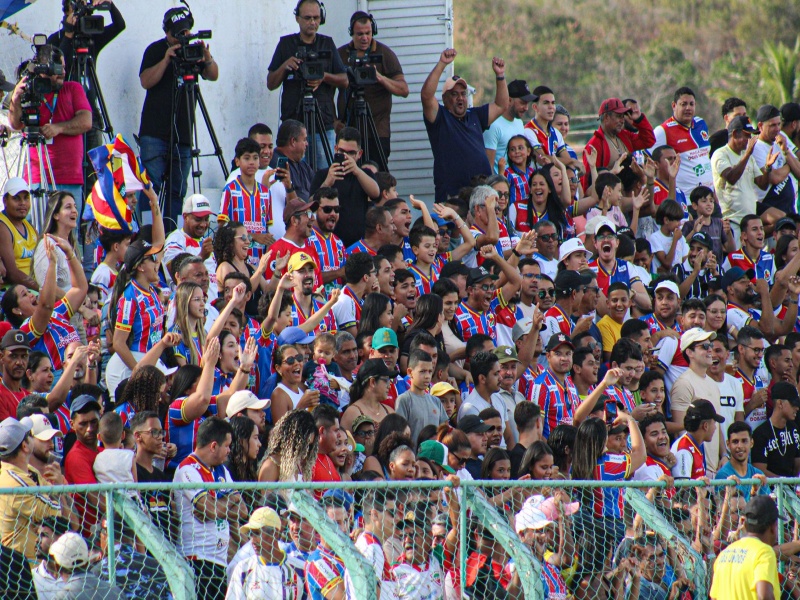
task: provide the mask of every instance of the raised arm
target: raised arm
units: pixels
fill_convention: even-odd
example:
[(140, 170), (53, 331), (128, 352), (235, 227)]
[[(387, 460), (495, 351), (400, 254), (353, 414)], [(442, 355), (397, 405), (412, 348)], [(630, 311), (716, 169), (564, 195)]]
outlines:
[(340, 296), (341, 290), (337, 288), (331, 291), (329, 300), (317, 311), (312, 314), (304, 323), (299, 326), (305, 333), (312, 333), (330, 311)]
[(432, 123), (436, 120), (440, 106), (436, 97), (436, 93), (440, 79), (447, 65), (452, 64), (457, 54), (455, 49), (448, 48), (443, 51), (439, 60), (427, 77), (422, 87), (420, 94), (423, 110), (423, 114), (426, 121)]
[(55, 250), (56, 246), (50, 235), (46, 235), (44, 239), (46, 251), (49, 262), (48, 268), (42, 288), (30, 322), (31, 329), (34, 334), (40, 336), (44, 333), (49, 324), (55, 304), (55, 300), (57, 287), (56, 280), (56, 269), (57, 259)]
[(88, 282), (83, 268), (74, 250), (67, 240), (55, 236), (51, 236), (52, 239), (65, 255), (69, 266), (72, 287), (66, 293), (64, 297), (73, 312), (77, 312), (80, 308), (85, 298), (88, 291)]
[(233, 290), (231, 299), (222, 310), (210, 329), (207, 334), (207, 338), (217, 337), (223, 330), (228, 318), (231, 314), (236, 304), (238, 304), (243, 300), (247, 293), (244, 283), (240, 283)]
[(504, 59), (497, 57), (493, 57), (492, 62), (492, 68), (496, 76), (496, 90), (494, 103), (489, 106), (489, 122), (490, 124), (503, 114), (508, 107), (510, 100), (507, 85), (505, 78), (505, 64)]
[(220, 348), (219, 339), (215, 337), (207, 340), (202, 357), (203, 366), (201, 375), (197, 384), (195, 392), (188, 396), (184, 401), (183, 416), (187, 422), (191, 422), (202, 416), (208, 409), (212, 394), (214, 380), (215, 368), (220, 352)]

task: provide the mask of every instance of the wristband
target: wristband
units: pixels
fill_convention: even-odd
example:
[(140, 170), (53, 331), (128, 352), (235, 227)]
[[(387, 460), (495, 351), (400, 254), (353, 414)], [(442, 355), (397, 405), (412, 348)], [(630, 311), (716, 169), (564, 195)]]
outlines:
[(522, 255), (518, 252), (516, 248), (512, 248), (512, 254), (518, 257), (518, 258), (522, 258)]
[(249, 370), (245, 370), (240, 367), (239, 367), (238, 371), (247, 375), (250, 375), (250, 371)]
[(505, 80), (505, 76), (504, 75), (502, 76), (496, 76), (496, 81), (501, 81)]
[(798, 305), (798, 300), (793, 300), (789, 299), (788, 301), (787, 299), (787, 303), (793, 305)]
[(286, 189), (286, 193), (288, 194), (291, 193), (296, 192), (296, 188), (293, 184), (292, 186)]

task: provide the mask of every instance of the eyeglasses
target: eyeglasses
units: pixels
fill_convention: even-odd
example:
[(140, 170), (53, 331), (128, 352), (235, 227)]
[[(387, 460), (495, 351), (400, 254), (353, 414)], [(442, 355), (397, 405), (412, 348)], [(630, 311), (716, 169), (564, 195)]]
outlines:
[(556, 241), (560, 240), (558, 234), (554, 233), (555, 234), (546, 234), (537, 236), (537, 240), (548, 242), (552, 241)]
[(554, 288), (551, 288), (547, 290), (539, 290), (538, 293), (539, 298), (542, 299), (546, 298), (547, 296), (554, 297), (555, 297), (555, 292)]
[(324, 207), (320, 207), (320, 209), (323, 213), (328, 214), (334, 213), (339, 215), (340, 211), (340, 206), (322, 206)]
[(580, 179), (576, 176), (577, 177), (573, 177), (569, 178), (569, 182), (575, 184), (579, 183)]
[(615, 234), (602, 234), (604, 235), (599, 235), (594, 238), (598, 241), (608, 241), (617, 239), (617, 235)]
[(757, 355), (762, 355), (765, 353), (765, 349), (763, 347), (759, 348), (752, 347), (748, 346), (742, 346), (752, 351)]
[(237, 236), (233, 239), (237, 239), (240, 240), (245, 243), (250, 243), (251, 241), (251, 237), (246, 234), (242, 234), (244, 235)]
[(456, 453), (451, 453), (451, 454), (457, 461), (457, 465), (462, 468), (465, 466), (469, 459), (469, 457), (461, 457), (455, 454)]
[[(699, 343), (695, 345), (695, 348), (699, 347), (700, 348), (707, 351), (712, 349), (714, 345), (710, 342), (702, 342), (704, 343)], [(763, 350), (762, 348), (762, 352), (763, 354)]]
[(438, 231), (438, 235), (441, 237), (449, 236), (449, 230), (446, 228), (442, 229), (439, 229)]
[(376, 433), (374, 429), (371, 429), (363, 431), (358, 431), (354, 433), (354, 437), (370, 438), (375, 436), (375, 432)]
[(296, 363), (302, 363), (302, 359), (301, 355), (294, 355), (283, 360), (282, 364), (288, 365), (292, 365)]
[(138, 433), (142, 433), (142, 434), (146, 433), (151, 435), (152, 437), (157, 438), (163, 438), (165, 434), (165, 430), (161, 429), (152, 429), (148, 430), (144, 430)]
[(489, 292), (495, 290), (494, 286), (487, 284), (483, 284), (485, 285), (476, 286), (479, 287), (482, 291), (486, 292)]

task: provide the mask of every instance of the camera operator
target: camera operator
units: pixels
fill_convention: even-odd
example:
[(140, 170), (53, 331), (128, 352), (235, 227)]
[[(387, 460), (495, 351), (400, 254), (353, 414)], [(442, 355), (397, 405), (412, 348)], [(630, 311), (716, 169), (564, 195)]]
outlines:
[(29, 149), (29, 157), (31, 168), (31, 187), (41, 185), (41, 175), (44, 170), (45, 183), (54, 183), (57, 189), (68, 192), (75, 198), (82, 198), (83, 177), (82, 160), (84, 149), (82, 135), (92, 127), (91, 107), (82, 86), (77, 82), (65, 81), (64, 60), (61, 50), (48, 44), (35, 47), (37, 52), (35, 63), (30, 63), (28, 69), (45, 67), (46, 73), (40, 73), (37, 77), (49, 80), (50, 92), (39, 95), (32, 94), (28, 87), (34, 85), (33, 76), (26, 75), (20, 79), (12, 94), (9, 112), (9, 121), (12, 128), (19, 130), (27, 125), (23, 120), (23, 96), (34, 98), (39, 102), (38, 108), (39, 132), (47, 140), (46, 147), (52, 167), (53, 182), (44, 166), (40, 167), (37, 149), (33, 144)]
[[(317, 102), (324, 129), (324, 136), (329, 148), (335, 145), (334, 122), (335, 117), (334, 92), (336, 87), (345, 88), (348, 84), (346, 71), (332, 38), (316, 33), (320, 25), (324, 24), (324, 5), (318, 0), (299, 0), (294, 12), (296, 20), (300, 28), (299, 33), (281, 37), (268, 69), (267, 86), (272, 91), (283, 85), (283, 91), (281, 99), (281, 121), (293, 119), (304, 123), (303, 104), (304, 86), (308, 86)], [(303, 61), (297, 54), (308, 56), (309, 53), (318, 55), (318, 62), (325, 64), (324, 73), (320, 79), (309, 79), (303, 76), (301, 68)], [(327, 168), (329, 164), (323, 149), (321, 136), (323, 132), (317, 132), (317, 137), (313, 144), (315, 151), (317, 169)]]
[[(389, 47), (374, 39), (378, 29), (371, 14), (358, 10), (351, 17), (349, 31), (353, 41), (337, 49), (344, 64), (350, 64), (360, 59), (374, 68), (377, 83), (363, 86), (364, 97), (372, 113), (383, 154), (387, 161), (390, 153), (390, 115), (392, 107), (392, 96), (407, 97), (410, 92), (397, 56)], [(340, 120), (347, 125), (353, 125), (348, 122), (348, 112), (354, 110), (352, 93), (353, 88), (352, 81), (347, 93), (340, 92), (338, 98), (338, 112)], [(369, 158), (378, 164), (381, 171), (388, 171), (388, 165), (381, 160), (375, 140), (368, 135), (364, 145), (369, 149)]]
[[(147, 46), (143, 57), (139, 74), (141, 86), (147, 91), (142, 111), (139, 135), (140, 157), (157, 193), (160, 193), (166, 179), (167, 191), (166, 214), (174, 219), (181, 214), (183, 199), (186, 193), (188, 176), (191, 172), (191, 145), (190, 118), (184, 94), (177, 92), (179, 72), (177, 61), (178, 51), (182, 46), (179, 37), (190, 35), (194, 22), (191, 12), (182, 7), (168, 10), (165, 14), (162, 24), (166, 37)], [(214, 60), (207, 45), (201, 41), (203, 56), (200, 74), (205, 80), (216, 81), (219, 75), (218, 65)], [(170, 141), (175, 145), (170, 148)]]

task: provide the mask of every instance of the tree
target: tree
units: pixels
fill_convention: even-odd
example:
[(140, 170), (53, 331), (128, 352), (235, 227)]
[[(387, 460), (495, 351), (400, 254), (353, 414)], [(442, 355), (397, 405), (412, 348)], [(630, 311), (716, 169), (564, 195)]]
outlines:
[(760, 83), (767, 97), (772, 98), (772, 103), (779, 105), (792, 101), (797, 96), (798, 86), (798, 69), (799, 65), (798, 54), (800, 50), (800, 35), (795, 40), (794, 48), (790, 48), (782, 42), (774, 43), (765, 40), (761, 53), (763, 60), (761, 64), (760, 74), (761, 76)]

